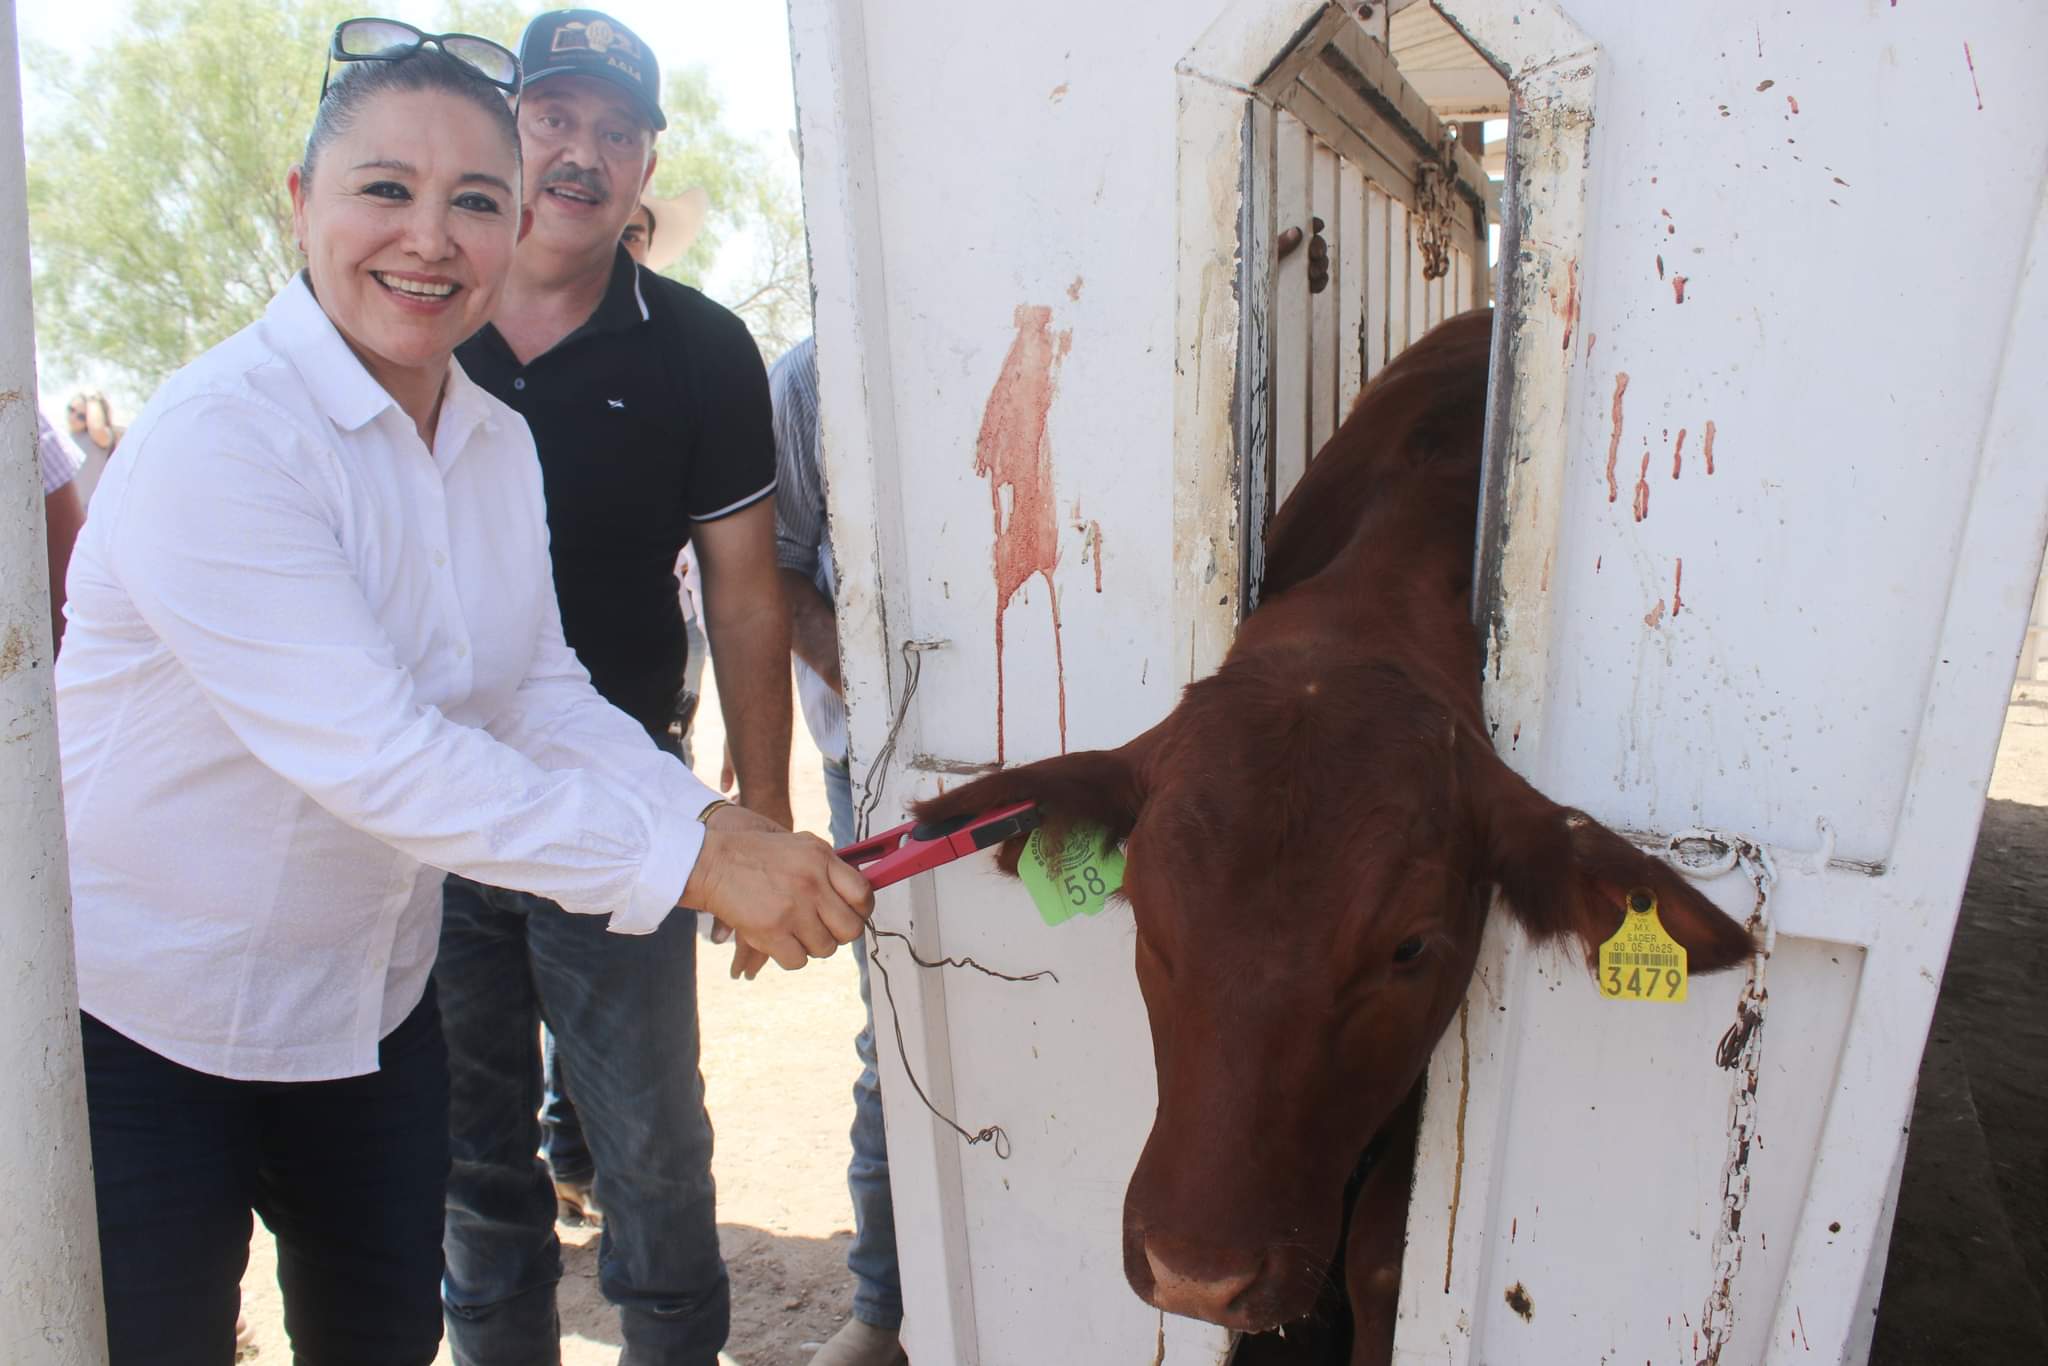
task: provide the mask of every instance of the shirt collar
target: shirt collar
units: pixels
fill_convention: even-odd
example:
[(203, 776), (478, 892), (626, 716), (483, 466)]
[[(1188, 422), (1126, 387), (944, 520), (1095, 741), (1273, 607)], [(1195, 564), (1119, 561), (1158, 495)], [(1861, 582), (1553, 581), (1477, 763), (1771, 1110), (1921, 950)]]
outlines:
[(433, 453), (437, 464), (445, 470), (451, 466), (478, 433), (496, 432), (498, 425), (497, 412), (487, 394), (469, 378), (458, 360), (451, 358), (435, 439)]
[(265, 324), (277, 349), (290, 359), (325, 416), (346, 432), (360, 429), (396, 402), (366, 370), (314, 296), (303, 270), (272, 301), (265, 313)]
[(616, 250), (612, 272), (604, 296), (590, 318), (566, 338), (565, 342), (587, 334), (626, 330), (650, 319), (650, 314), (640, 280), (641, 269), (622, 246)]

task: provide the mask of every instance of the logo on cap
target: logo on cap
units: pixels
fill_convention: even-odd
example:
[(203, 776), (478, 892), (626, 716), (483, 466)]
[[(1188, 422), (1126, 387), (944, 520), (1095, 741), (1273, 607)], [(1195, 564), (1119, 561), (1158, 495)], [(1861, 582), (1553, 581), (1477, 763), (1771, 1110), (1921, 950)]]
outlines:
[(614, 48), (627, 57), (638, 58), (640, 54), (632, 38), (601, 18), (587, 21), (573, 21), (561, 25), (553, 33), (550, 50), (556, 53), (579, 50), (602, 54)]

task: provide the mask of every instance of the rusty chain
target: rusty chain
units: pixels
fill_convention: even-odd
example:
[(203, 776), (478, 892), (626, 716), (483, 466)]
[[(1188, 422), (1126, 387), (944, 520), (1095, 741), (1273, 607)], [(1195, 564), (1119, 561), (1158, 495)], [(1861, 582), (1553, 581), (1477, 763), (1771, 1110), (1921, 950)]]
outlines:
[(1423, 279), (1433, 281), (1444, 277), (1449, 273), (1453, 226), (1457, 214), (1458, 176), (1455, 155), (1457, 141), (1453, 131), (1447, 128), (1437, 158), (1419, 160), (1416, 168), (1414, 217), (1418, 225), (1417, 244), (1423, 259)]

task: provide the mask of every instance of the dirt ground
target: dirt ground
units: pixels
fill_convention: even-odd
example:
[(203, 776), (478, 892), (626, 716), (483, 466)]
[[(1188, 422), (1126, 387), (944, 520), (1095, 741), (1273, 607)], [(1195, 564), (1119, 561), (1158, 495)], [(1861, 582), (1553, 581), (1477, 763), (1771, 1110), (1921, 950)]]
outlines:
[(2048, 683), (2021, 684), (2009, 710), (1970, 877), (1922, 1068), (1871, 1366), (1946, 1366), (1950, 1363), (2048, 1363), (2048, 1118), (2048, 1016), (2041, 1011), (2042, 982), (2048, 981)]
[[(1923, 1068), (1871, 1366), (2048, 1362), (2048, 1021), (2039, 1000), (2048, 975), (2048, 683), (2018, 688), (2008, 714), (1962, 914)], [(698, 974), (708, 1104), (714, 1121), (721, 1242), (732, 1276), (733, 1324), (729, 1353), (741, 1366), (801, 1366), (850, 1311), (851, 1286), (843, 1261), (853, 1222), (844, 1177), (855, 1062), (850, 1042), (861, 1021), (853, 961), (844, 953), (792, 975), (771, 969), (751, 985), (727, 979), (728, 949), (705, 947)], [(597, 1290), (597, 1239), (590, 1230), (562, 1227), (566, 1273), (561, 1289), (565, 1366), (615, 1366), (621, 1349), (616, 1315)], [(255, 1342), (244, 1361), (288, 1363), (272, 1241), (259, 1226), (243, 1291)], [(824, 833), (827, 819), (817, 757), (797, 722), (791, 786), (798, 825)], [(714, 783), (721, 728), (709, 678), (697, 743), (699, 773)]]

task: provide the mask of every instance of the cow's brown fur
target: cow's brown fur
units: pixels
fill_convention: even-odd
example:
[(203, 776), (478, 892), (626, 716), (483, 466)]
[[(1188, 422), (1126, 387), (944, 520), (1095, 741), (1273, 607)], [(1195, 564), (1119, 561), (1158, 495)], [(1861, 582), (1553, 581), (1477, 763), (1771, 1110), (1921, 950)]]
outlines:
[[(1245, 1330), (1263, 1330), (1309, 1313), (1338, 1245), (1343, 1188), (1362, 1149), (1408, 1095), (1467, 987), (1495, 888), (1534, 939), (1575, 941), (1589, 959), (1619, 922), (1624, 894), (1648, 886), (1698, 972), (1731, 966), (1749, 953), (1749, 937), (1671, 869), (1585, 816), (1544, 799), (1493, 753), (1481, 706), (1481, 653), (1469, 605), (1491, 314), (1451, 319), (1396, 359), (1369, 387), (1273, 521), (1264, 604), (1244, 622), (1218, 673), (1191, 685), (1169, 717), (1119, 750), (1077, 753), (990, 775), (918, 807), (931, 820), (1033, 799), (1055, 833), (1093, 824), (1128, 846), (1126, 891), (1137, 923), (1136, 966), (1153, 1033), (1160, 1107), (1125, 1199), (1126, 1275), (1146, 1300)], [(1357, 1363), (1384, 1359), (1390, 1342), (1398, 1230), (1384, 1227), (1405, 1208), (1407, 1153), (1370, 1179), (1357, 1204), (1371, 1226), (1350, 1230)]]

